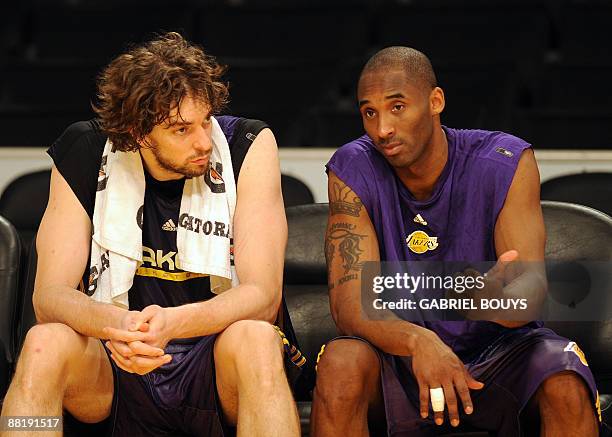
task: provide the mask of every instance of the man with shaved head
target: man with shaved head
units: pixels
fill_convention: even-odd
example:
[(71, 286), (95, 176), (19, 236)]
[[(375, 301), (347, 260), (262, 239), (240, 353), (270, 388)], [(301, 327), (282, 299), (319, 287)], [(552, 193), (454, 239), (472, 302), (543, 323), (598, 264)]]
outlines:
[[(599, 398), (592, 375), (578, 346), (536, 322), (500, 319), (447, 321), (407, 320), (398, 317), (373, 319), (364, 316), (361, 300), (362, 269), (365, 261), (437, 261), (496, 262), (487, 279), (487, 287), (515, 260), (540, 262), (544, 260), (545, 232), (539, 196), (539, 173), (530, 143), (502, 132), (448, 128), (440, 123), (446, 99), (426, 55), (408, 47), (389, 47), (375, 54), (364, 67), (358, 83), (358, 102), (366, 134), (340, 148), (327, 164), (330, 210), (326, 240), (331, 310), (341, 335), (327, 344), (320, 354), (312, 415), (312, 436), (358, 436), (386, 434), (392, 436), (422, 436), (445, 432), (458, 425), (490, 431), (500, 436), (535, 435), (560, 436), (592, 436), (598, 434)], [(545, 277), (536, 271), (534, 277), (544, 289)]]

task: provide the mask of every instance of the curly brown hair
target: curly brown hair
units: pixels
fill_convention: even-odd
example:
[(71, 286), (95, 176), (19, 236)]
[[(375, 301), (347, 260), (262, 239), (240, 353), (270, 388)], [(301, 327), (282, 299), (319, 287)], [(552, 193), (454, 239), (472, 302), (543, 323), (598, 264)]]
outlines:
[(97, 102), (91, 104), (99, 119), (102, 129), (113, 143), (114, 150), (127, 151), (137, 151), (140, 147), (138, 141), (146, 143), (145, 136), (150, 133), (155, 126), (167, 120), (172, 110), (180, 106), (182, 99), (189, 95), (206, 103), (211, 109), (211, 113), (217, 114), (228, 101), (228, 86), (219, 79), (226, 70), (213, 57), (206, 54), (201, 48), (190, 43), (176, 32), (169, 32), (160, 36), (117, 57), (99, 74), (97, 86)]

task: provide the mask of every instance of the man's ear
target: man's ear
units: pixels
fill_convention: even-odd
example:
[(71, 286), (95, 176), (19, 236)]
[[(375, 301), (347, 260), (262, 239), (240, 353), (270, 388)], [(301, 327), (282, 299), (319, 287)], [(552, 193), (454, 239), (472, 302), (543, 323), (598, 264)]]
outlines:
[(438, 115), (444, 110), (445, 104), (445, 98), (443, 90), (439, 87), (435, 87), (430, 94), (430, 110), (432, 115)]

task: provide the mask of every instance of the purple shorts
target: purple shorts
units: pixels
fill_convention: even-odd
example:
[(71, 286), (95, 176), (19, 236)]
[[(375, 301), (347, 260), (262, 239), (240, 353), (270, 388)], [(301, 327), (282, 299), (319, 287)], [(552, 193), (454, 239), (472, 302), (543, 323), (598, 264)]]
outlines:
[(217, 396), (213, 348), (216, 335), (199, 338), (195, 343), (170, 343), (165, 350), (174, 357), (171, 362), (148, 374), (142, 376), (123, 371), (110, 359), (113, 369), (115, 390), (111, 413), (109, 435), (114, 437), (177, 436), (204, 435), (214, 437), (221, 437), (228, 434), (228, 430), (224, 427)]
[[(558, 335), (548, 328), (536, 328), (526, 327), (508, 331), (496, 339), (475, 358), (465, 364), (471, 375), (477, 380), (485, 384), (483, 389), (470, 391), (475, 411), (469, 416), (460, 411), (460, 420), (464, 426), (493, 432), (499, 437), (514, 437), (522, 435), (520, 413), (543, 381), (553, 374), (565, 371), (573, 371), (580, 375), (591, 392), (594, 408), (601, 420), (599, 408), (599, 397), (593, 376), (583, 354), (575, 343)], [(405, 436), (415, 437), (428, 436), (451, 431), (448, 421), (441, 427), (434, 424), (432, 410), (427, 420), (420, 417), (418, 384), (412, 373), (411, 358), (390, 355), (375, 349), (381, 360), (381, 377), (387, 424), (388, 435), (395, 437)]]

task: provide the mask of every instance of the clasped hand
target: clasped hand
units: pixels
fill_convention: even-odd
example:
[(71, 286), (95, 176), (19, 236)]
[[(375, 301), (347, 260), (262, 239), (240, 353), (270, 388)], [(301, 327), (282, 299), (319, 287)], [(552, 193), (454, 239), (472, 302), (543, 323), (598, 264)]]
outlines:
[(164, 349), (167, 344), (172, 338), (167, 321), (166, 309), (156, 305), (151, 305), (140, 311), (128, 311), (122, 319), (121, 328), (105, 327), (102, 332), (108, 340), (104, 343), (111, 353), (111, 357), (118, 367), (128, 372), (143, 375), (152, 371), (161, 366), (170, 362), (172, 358), (170, 354), (165, 354)]

